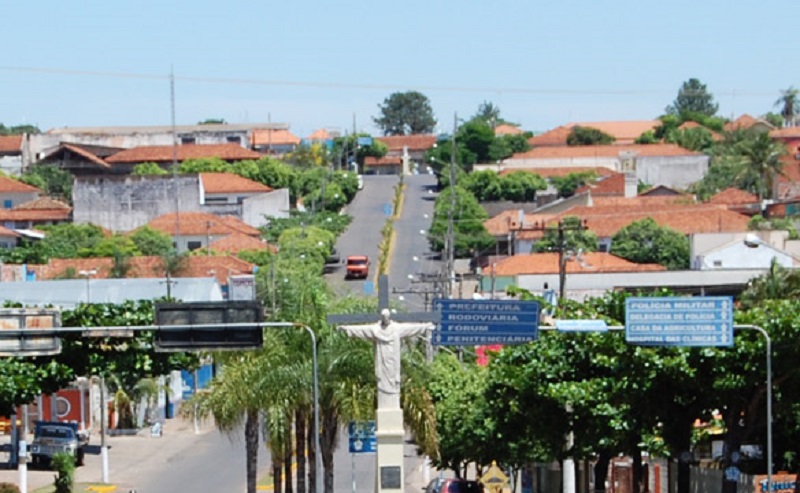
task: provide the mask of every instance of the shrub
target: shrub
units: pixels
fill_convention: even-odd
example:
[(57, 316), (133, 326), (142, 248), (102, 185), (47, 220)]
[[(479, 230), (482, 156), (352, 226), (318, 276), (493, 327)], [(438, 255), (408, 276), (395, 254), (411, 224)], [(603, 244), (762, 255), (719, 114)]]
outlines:
[(13, 484), (14, 483), (1, 482), (0, 485), (0, 493), (20, 493), (20, 491), (17, 485)]
[(72, 454), (65, 452), (60, 452), (53, 455), (51, 462), (51, 466), (57, 474), (55, 477), (55, 493), (72, 493), (74, 485), (75, 460)]

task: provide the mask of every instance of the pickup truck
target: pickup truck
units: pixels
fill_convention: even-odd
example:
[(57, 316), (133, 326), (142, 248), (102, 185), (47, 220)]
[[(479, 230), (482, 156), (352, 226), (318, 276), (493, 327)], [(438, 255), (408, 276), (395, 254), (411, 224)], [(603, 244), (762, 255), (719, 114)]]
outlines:
[(33, 440), (30, 448), (33, 464), (47, 464), (57, 452), (65, 452), (73, 454), (77, 466), (83, 465), (85, 452), (85, 448), (89, 441), (89, 433), (85, 430), (79, 430), (78, 423), (60, 422), (36, 421)]
[(346, 260), (346, 270), (345, 277), (346, 279), (357, 278), (367, 278), (369, 274), (369, 257), (364, 255), (354, 255), (352, 256), (348, 256)]

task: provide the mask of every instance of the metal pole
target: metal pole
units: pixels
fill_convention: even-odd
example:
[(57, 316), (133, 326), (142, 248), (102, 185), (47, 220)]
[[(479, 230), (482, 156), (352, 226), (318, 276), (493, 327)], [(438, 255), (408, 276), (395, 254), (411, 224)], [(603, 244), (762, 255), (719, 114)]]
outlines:
[(106, 434), (107, 430), (106, 421), (106, 414), (105, 410), (106, 406), (105, 397), (105, 379), (101, 374), (100, 379), (100, 395), (101, 437), (101, 483), (109, 483), (108, 449), (106, 445)]
[(324, 491), (323, 482), (323, 468), (321, 456), (319, 416), (319, 388), (317, 350), (316, 337), (312, 329), (306, 325), (297, 323), (295, 326), (304, 328), (310, 335), (312, 342), (313, 385), (314, 415), (314, 427), (313, 431), (314, 435), (315, 457), (316, 468), (315, 479), (315, 493), (321, 493)]
[(761, 327), (753, 325), (738, 325), (733, 328), (740, 329), (749, 329), (756, 330), (764, 336), (766, 343), (766, 383), (767, 387), (766, 391), (767, 409), (767, 491), (772, 491), (773, 479), (772, 481), (773, 461), (773, 448), (772, 425), (773, 421), (772, 410), (772, 383), (771, 340), (766, 330)]

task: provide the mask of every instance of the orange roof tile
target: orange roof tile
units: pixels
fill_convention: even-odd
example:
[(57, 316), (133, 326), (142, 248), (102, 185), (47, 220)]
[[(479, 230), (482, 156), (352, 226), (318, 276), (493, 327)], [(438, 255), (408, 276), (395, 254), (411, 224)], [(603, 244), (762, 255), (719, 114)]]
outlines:
[(212, 251), (223, 253), (236, 254), (242, 251), (253, 250), (267, 250), (276, 254), (278, 248), (258, 238), (242, 234), (236, 233), (212, 242), (210, 245)]
[(507, 235), (512, 228), (512, 224), (518, 227), (519, 218), (522, 211), (521, 209), (510, 209), (504, 211), (497, 215), (483, 222), (484, 226), (489, 233), (494, 236), (502, 236)]
[(495, 127), (494, 131), (496, 136), (509, 135), (519, 135), (525, 132), (515, 125), (507, 124), (500, 124)]
[(723, 128), (726, 131), (731, 131), (739, 129), (748, 129), (758, 124), (763, 125), (769, 128), (774, 128), (770, 123), (762, 119), (756, 118), (748, 114), (744, 114), (732, 121), (725, 124)]
[(364, 166), (394, 166), (402, 164), (402, 156), (386, 156), (379, 158), (368, 156), (364, 160)]
[(587, 191), (591, 191), (592, 197), (607, 196), (624, 195), (625, 191), (625, 174), (621, 173), (614, 173), (614, 174), (599, 180), (592, 184), (585, 185), (577, 189), (575, 193), (582, 193)]
[(21, 154), (22, 141), (23, 137), (22, 135), (11, 135), (9, 136), (0, 136), (0, 154)]
[(259, 230), (231, 216), (224, 217), (202, 212), (182, 212), (177, 219), (175, 213), (169, 213), (158, 217), (148, 223), (149, 227), (172, 236), (176, 236), (176, 223), (180, 225), (180, 235), (195, 236), (226, 236), (237, 232), (243, 234), (256, 237), (260, 236)]
[(201, 180), (206, 193), (210, 194), (225, 193), (262, 193), (271, 192), (273, 189), (268, 186), (232, 173), (200, 173)]
[(593, 172), (599, 176), (609, 176), (617, 172), (605, 167), (571, 167), (566, 166), (562, 167), (523, 168), (507, 168), (500, 171), (498, 175), (503, 176), (518, 171), (523, 171), (537, 174), (543, 178), (558, 177), (564, 177), (570, 174), (589, 172)]
[(21, 235), (15, 231), (13, 230), (0, 225), (0, 236), (7, 237), (20, 237)]
[(69, 220), (71, 215), (71, 209), (15, 209), (0, 209), (0, 222), (6, 222), (17, 221), (22, 222), (26, 221), (37, 222), (60, 222)]
[(800, 139), (800, 126), (793, 127), (788, 127), (772, 130), (769, 135), (773, 138), (780, 139)]
[[(177, 161), (183, 161), (189, 159), (195, 159), (216, 157), (226, 161), (233, 161), (258, 159), (262, 156), (258, 153), (244, 148), (237, 144), (216, 144), (210, 145), (200, 144), (177, 145)], [(118, 152), (107, 158), (106, 161), (113, 164), (128, 163), (159, 162), (171, 162), (173, 158), (173, 146), (142, 146)]]
[[(582, 262), (567, 261), (565, 265), (567, 274), (617, 272), (654, 272), (667, 270), (664, 266), (657, 264), (637, 264), (607, 253), (595, 252), (589, 252), (581, 254)], [(559, 253), (545, 253), (519, 254), (504, 259), (496, 263), (493, 268), (489, 267), (485, 275), (507, 276), (543, 274), (557, 274), (559, 270)]]
[(638, 156), (649, 157), (672, 156), (699, 156), (703, 154), (682, 148), (673, 144), (652, 144), (648, 145), (615, 145), (561, 146), (537, 147), (527, 152), (515, 154), (509, 159), (546, 159), (569, 158), (613, 157), (617, 157), (623, 152), (633, 152)]
[(39, 198), (20, 204), (14, 207), (13, 210), (72, 210), (71, 206), (58, 200), (48, 197), (39, 197)]
[(402, 151), (404, 147), (407, 147), (409, 151), (424, 151), (433, 147), (437, 140), (437, 135), (416, 134), (414, 135), (407, 135), (389, 136), (377, 137), (376, 139), (386, 144), (390, 152), (395, 151)]
[(760, 202), (757, 196), (751, 193), (732, 187), (730, 187), (716, 194), (709, 199), (708, 203), (712, 204), (731, 205), (738, 205), (757, 204)]
[(56, 149), (50, 152), (41, 159), (42, 161), (46, 161), (54, 156), (63, 152), (66, 150), (78, 155), (99, 166), (107, 169), (111, 167), (108, 163), (98, 156), (87, 150), (79, 146), (62, 142)]
[(283, 129), (255, 129), (251, 135), (251, 145), (254, 146), (281, 145), (300, 145), (301, 139), (293, 134), (289, 130)]
[[(173, 277), (204, 277), (215, 276), (220, 284), (227, 284), (228, 275), (251, 274), (255, 265), (235, 257), (228, 255), (213, 255), (211, 256), (188, 256), (183, 259), (180, 267)], [(97, 271), (91, 278), (109, 278), (113, 263), (113, 258), (86, 258), (84, 259), (50, 259), (49, 263), (43, 266), (30, 266), (43, 279), (54, 279), (62, 276), (71, 268), (76, 274), (82, 271)], [(129, 269), (126, 274), (126, 278), (157, 278), (164, 277), (163, 258), (156, 256), (142, 256), (128, 258)]]
[(37, 188), (15, 179), (0, 175), (0, 193), (17, 193), (24, 192), (35, 193), (42, 192)]
[(601, 131), (615, 138), (617, 144), (631, 144), (642, 134), (649, 130), (653, 130), (662, 123), (658, 120), (644, 120), (642, 121), (617, 121), (595, 122), (576, 122), (557, 127), (549, 131), (529, 139), (529, 143), (534, 146), (541, 146), (566, 145), (567, 138), (575, 126), (594, 128)]
[(315, 131), (307, 137), (307, 140), (314, 141), (320, 141), (331, 140), (338, 136), (324, 128), (323, 129), (319, 129)]

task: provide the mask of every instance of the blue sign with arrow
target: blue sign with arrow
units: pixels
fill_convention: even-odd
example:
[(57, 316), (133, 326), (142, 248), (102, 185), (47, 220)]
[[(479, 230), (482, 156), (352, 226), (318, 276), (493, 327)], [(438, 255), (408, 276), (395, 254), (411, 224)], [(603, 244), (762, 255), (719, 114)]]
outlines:
[(627, 298), (626, 303), (626, 341), (631, 344), (657, 346), (732, 346), (734, 341), (733, 336), (733, 302), (732, 297), (689, 297)]
[(542, 307), (538, 301), (492, 300), (436, 299), (434, 303), (434, 311), (441, 311), (441, 320), (433, 335), (432, 344), (458, 346), (500, 344), (517, 344), (533, 341), (538, 338), (538, 326)]

